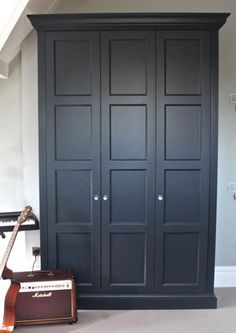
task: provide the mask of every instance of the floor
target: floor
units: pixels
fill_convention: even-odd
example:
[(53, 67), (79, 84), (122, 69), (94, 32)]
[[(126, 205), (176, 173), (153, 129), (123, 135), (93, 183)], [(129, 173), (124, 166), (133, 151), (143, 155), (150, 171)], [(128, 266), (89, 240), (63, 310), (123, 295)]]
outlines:
[(214, 310), (127, 310), (99, 310), (80, 310), (78, 313), (78, 323), (71, 325), (47, 325), (24, 327), (17, 327), (15, 330), (16, 333), (102, 333), (190, 333), (236, 333), (236, 288), (220, 288), (215, 291), (218, 298), (218, 309)]

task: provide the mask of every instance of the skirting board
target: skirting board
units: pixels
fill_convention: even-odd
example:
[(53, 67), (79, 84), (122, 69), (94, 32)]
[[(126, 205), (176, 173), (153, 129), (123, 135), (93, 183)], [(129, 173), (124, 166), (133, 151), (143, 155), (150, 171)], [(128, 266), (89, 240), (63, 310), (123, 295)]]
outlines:
[(214, 294), (192, 294), (166, 295), (149, 294), (139, 295), (105, 294), (101, 295), (97, 294), (95, 295), (83, 294), (78, 297), (78, 307), (81, 309), (114, 309), (118, 310), (139, 309), (215, 309), (217, 306), (217, 300)]
[(215, 269), (215, 281), (214, 286), (217, 287), (236, 287), (236, 266), (216, 266)]
[[(214, 285), (216, 288), (221, 287), (236, 287), (236, 266), (216, 266), (215, 269), (215, 278)], [(40, 270), (40, 263), (39, 263), (35, 265), (34, 270)], [(28, 270), (31, 270), (32, 266), (31, 268), (30, 266)]]

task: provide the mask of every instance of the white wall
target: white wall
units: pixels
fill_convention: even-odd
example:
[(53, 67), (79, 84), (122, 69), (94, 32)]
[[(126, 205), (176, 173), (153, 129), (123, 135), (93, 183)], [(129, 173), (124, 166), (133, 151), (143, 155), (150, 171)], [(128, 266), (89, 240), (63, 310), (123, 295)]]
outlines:
[[(236, 9), (235, 9), (228, 23), (220, 33), (220, 62), (219, 66), (220, 80), (219, 109), (219, 133), (218, 168), (218, 188), (217, 211), (217, 234), (216, 257), (216, 265), (229, 266), (236, 265), (236, 201), (232, 200), (232, 194), (228, 192), (228, 183), (236, 181), (236, 112), (234, 106), (229, 103), (229, 94), (236, 93), (236, 68), (235, 64), (236, 56)], [(236, 0), (234, 5), (236, 8)]]
[[(220, 32), (220, 83), (219, 106), (219, 154), (218, 187), (217, 230), (216, 261), (217, 266), (236, 266), (236, 203), (228, 192), (227, 186), (229, 182), (236, 182), (236, 156), (235, 152), (236, 140), (236, 113), (233, 106), (229, 104), (229, 93), (236, 93), (236, 71), (235, 67), (236, 51), (236, 0), (144, 0), (68, 0), (62, 2), (55, 12), (110, 12), (161, 11), (172, 12), (177, 11), (190, 12), (194, 11), (217, 12), (231, 12), (231, 16)], [(37, 129), (37, 76), (36, 33), (34, 32), (27, 37), (22, 46), (22, 65), (19, 60), (8, 81), (0, 81), (0, 120), (7, 122), (7, 129), (12, 122), (15, 131), (4, 129), (5, 136), (0, 130), (1, 146), (1, 160), (4, 156), (6, 161), (0, 163), (0, 185), (6, 189), (6, 195), (0, 192), (0, 211), (21, 208), (26, 201), (31, 204), (36, 212), (38, 212), (38, 152)], [(31, 259), (31, 246), (39, 245), (39, 232), (27, 232), (26, 236), (27, 242), (27, 257), (25, 262), (29, 266)], [(16, 161), (20, 161), (20, 166), (16, 169)], [(25, 246), (22, 240), (22, 248)], [(20, 191), (23, 186), (24, 191)]]
[(0, 189), (1, 187), (0, 196), (0, 211), (7, 211), (13, 209), (18, 209), (22, 207), (23, 201), (22, 191), (23, 187), (23, 175), (22, 152), (22, 127), (21, 122), (22, 118), (21, 109), (21, 59), (19, 55), (11, 64), (10, 77), (8, 80), (0, 80), (0, 122), (1, 126), (0, 135)]
[(147, 1), (139, 0), (70, 0), (65, 0), (60, 2), (58, 7), (54, 8), (54, 12), (61, 13), (68, 13), (91, 12), (220, 12), (218, 11), (225, 12), (235, 10), (235, 0), (197, 0), (199, 1), (191, 0), (145, 0)]
[[(37, 105), (38, 101), (37, 94), (37, 68), (36, 64), (37, 54), (37, 42), (36, 33), (34, 30), (24, 42), (22, 46), (22, 53), (12, 62), (9, 80), (0, 80), (0, 121), (1, 125), (0, 138), (0, 154), (1, 158), (0, 165), (0, 187), (2, 190), (0, 193), (0, 212), (15, 211), (21, 211), (25, 205), (29, 204), (33, 207), (34, 213), (38, 216), (39, 211), (38, 152), (38, 136)], [(32, 250), (32, 246), (39, 246), (40, 242), (39, 237), (39, 231), (28, 231), (26, 232), (19, 232), (8, 263), (9, 268), (20, 271), (30, 269), (33, 263)], [(0, 258), (2, 257), (9, 240), (10, 234), (6, 233), (6, 239), (0, 239)], [(40, 261), (38, 258), (34, 268), (39, 268)]]
[[(35, 214), (39, 217), (39, 179), (38, 172), (39, 174), (38, 165), (38, 88), (36, 83), (38, 79), (37, 72), (37, 36), (35, 31), (32, 31), (22, 44), (21, 58), (22, 58), (21, 100), (22, 110), (22, 147), (23, 169), (23, 181), (24, 197), (25, 201), (30, 203), (33, 208)], [(39, 231), (30, 231), (25, 234), (26, 240), (26, 255), (27, 267), (32, 263), (32, 247), (40, 245)], [(39, 267), (39, 259), (35, 267)]]
[[(22, 150), (22, 129), (21, 98), (21, 58), (20, 54), (12, 63), (10, 67), (10, 75), (8, 80), (0, 80), (0, 125), (1, 123), (0, 137), (0, 212), (15, 211), (21, 210), (24, 204), (23, 187), (23, 173)], [(25, 234), (23, 231), (18, 237), (9, 261), (9, 267), (14, 266), (14, 270), (20, 270), (24, 268), (25, 248)], [(1, 258), (8, 242), (10, 234), (7, 234), (7, 238), (4, 240), (0, 237), (0, 258)]]

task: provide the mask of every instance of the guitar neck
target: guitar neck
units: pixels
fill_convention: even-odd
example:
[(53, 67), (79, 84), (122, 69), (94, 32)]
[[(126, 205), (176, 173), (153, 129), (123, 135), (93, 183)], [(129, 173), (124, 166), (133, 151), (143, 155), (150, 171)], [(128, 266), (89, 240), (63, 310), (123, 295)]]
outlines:
[(17, 234), (20, 226), (21, 225), (17, 223), (15, 226), (10, 239), (8, 245), (6, 249), (0, 265), (0, 278), (1, 278), (5, 267), (6, 267), (7, 262), (10, 255), (10, 253), (14, 244), (16, 237)]

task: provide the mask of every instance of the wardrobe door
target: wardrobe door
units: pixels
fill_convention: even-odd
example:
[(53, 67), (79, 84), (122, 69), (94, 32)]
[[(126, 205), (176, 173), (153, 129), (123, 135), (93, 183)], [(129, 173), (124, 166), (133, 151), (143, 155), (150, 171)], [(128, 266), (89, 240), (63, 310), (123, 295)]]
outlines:
[(77, 278), (81, 292), (100, 289), (100, 204), (99, 200), (100, 188), (100, 71), (100, 36), (98, 32), (47, 32), (46, 37), (46, 122), (47, 126), (46, 130), (47, 180), (48, 261), (48, 268), (71, 268)]
[(210, 123), (210, 37), (209, 32), (182, 32), (157, 32), (157, 173), (157, 182), (156, 186), (157, 200), (156, 209), (157, 213), (156, 254), (156, 291), (161, 292), (179, 293), (200, 292), (205, 292), (207, 277), (208, 212), (209, 206)]
[(102, 287), (104, 291), (123, 292), (136, 292), (149, 291), (153, 290), (154, 246), (155, 168), (155, 38), (154, 32), (135, 32), (129, 31), (117, 32), (103, 32), (101, 44), (102, 110), (102, 222)]

